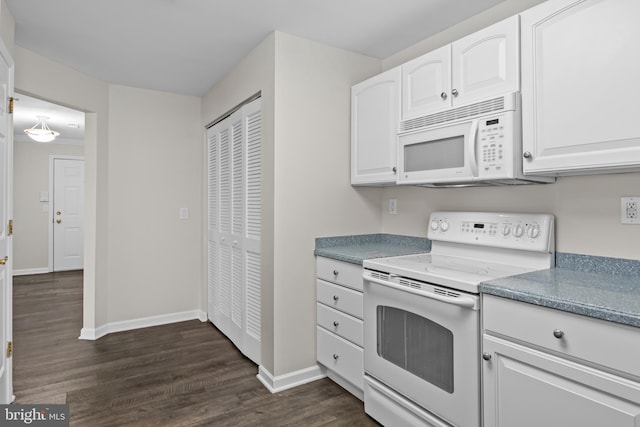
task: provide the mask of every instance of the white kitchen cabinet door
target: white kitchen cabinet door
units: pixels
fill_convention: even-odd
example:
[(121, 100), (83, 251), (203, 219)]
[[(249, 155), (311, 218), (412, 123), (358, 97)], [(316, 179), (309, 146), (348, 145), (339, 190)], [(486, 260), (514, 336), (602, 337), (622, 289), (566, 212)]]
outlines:
[(394, 184), (396, 180), (396, 167), (397, 133), (400, 110), (400, 68), (394, 68), (352, 87), (351, 107), (351, 185), (377, 185)]
[[(519, 73), (519, 16), (513, 16), (417, 58), (402, 65), (402, 113), (401, 118), (403, 122), (408, 120), (509, 93), (518, 91), (520, 87)], [(408, 124), (407, 129), (413, 127)]]
[(520, 72), (519, 68), (520, 60), (519, 16), (515, 15), (454, 42), (451, 46), (452, 70), (451, 87), (453, 107), (464, 105), (520, 90)]
[(236, 111), (230, 116), (207, 130), (208, 148), (208, 317), (244, 354), (256, 363), (260, 364), (260, 277), (261, 159), (261, 126), (260, 103), (259, 98)]
[(621, 377), (488, 335), (483, 336), (483, 356), (491, 360), (483, 360), (483, 389), (484, 425), (495, 427), (579, 426), (584, 427), (635, 427), (640, 425), (640, 384)]
[(402, 65), (402, 120), (418, 117), (447, 109), (451, 106), (450, 94), (451, 86), (451, 47), (448, 45), (421, 56)]
[(640, 27), (637, 22), (640, 15), (640, 0), (549, 0), (521, 14), (522, 36), (522, 91), (524, 172), (553, 175), (582, 174), (600, 172), (621, 172), (637, 169), (640, 165), (640, 105), (637, 96), (640, 92), (640, 56), (636, 53), (640, 42)]

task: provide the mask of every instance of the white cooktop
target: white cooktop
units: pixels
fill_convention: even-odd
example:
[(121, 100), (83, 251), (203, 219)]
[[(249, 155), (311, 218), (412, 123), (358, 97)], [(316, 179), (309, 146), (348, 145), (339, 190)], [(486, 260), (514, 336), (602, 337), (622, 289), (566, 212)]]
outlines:
[(430, 216), (428, 237), (432, 240), (432, 249), (430, 253), (364, 260), (363, 268), (390, 274), (389, 280), (393, 281), (399, 276), (477, 294), (479, 284), (484, 281), (551, 267), (555, 264), (553, 216), (546, 214), (523, 214), (467, 212), (435, 212)]

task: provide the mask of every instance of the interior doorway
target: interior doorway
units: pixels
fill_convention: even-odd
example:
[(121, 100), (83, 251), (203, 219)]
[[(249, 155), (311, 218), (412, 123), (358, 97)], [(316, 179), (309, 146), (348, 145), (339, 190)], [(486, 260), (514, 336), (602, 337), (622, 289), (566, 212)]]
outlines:
[[(23, 94), (16, 94), (13, 122), (14, 126), (14, 221), (15, 225), (14, 254), (14, 275), (37, 274), (59, 270), (78, 269), (83, 268), (82, 229), (78, 227), (78, 219), (84, 222), (83, 218), (74, 218), (66, 216), (68, 210), (55, 209), (54, 177), (53, 173), (54, 159), (75, 159), (82, 160), (84, 156), (84, 129), (85, 113), (80, 111)], [(24, 130), (33, 127), (39, 117), (46, 117), (47, 126), (60, 134), (52, 141), (44, 143), (37, 142), (28, 137)], [(76, 184), (67, 191), (60, 192), (63, 198), (72, 197), (74, 215), (84, 211), (84, 182), (80, 194)], [(72, 225), (72, 218), (76, 225), (65, 230), (69, 241), (74, 244), (55, 247), (55, 225), (59, 225), (61, 230), (67, 225)], [(55, 252), (61, 252), (73, 264), (55, 263)], [(67, 170), (68, 175), (82, 174), (81, 182), (84, 180), (84, 171)], [(56, 219), (56, 211), (62, 212)], [(65, 242), (58, 237), (58, 242)], [(55, 223), (58, 218), (61, 222)]]

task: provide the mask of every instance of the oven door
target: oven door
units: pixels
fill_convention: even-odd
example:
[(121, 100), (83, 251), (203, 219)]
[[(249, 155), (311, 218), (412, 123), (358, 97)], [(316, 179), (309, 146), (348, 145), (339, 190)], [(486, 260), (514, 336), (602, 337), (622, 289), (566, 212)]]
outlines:
[[(364, 282), (364, 366), (366, 375), (373, 378), (433, 414), (454, 425), (467, 427), (480, 425), (480, 397), (479, 300), (479, 296), (443, 288), (415, 289), (396, 283), (371, 277), (365, 273)], [(365, 409), (367, 405), (367, 395), (365, 390)]]

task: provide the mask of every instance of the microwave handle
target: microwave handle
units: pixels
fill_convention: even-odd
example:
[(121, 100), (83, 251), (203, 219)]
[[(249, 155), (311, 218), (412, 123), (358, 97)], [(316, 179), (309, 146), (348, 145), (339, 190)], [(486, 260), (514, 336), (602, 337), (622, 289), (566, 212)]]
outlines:
[(478, 136), (479, 120), (475, 119), (476, 120), (472, 120), (472, 124), (470, 130), (469, 141), (470, 139), (470, 144), (468, 144), (468, 156), (473, 177), (478, 177), (478, 164), (476, 155), (477, 153), (477, 142)]

